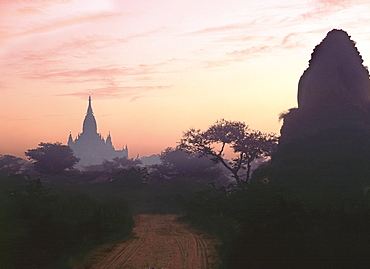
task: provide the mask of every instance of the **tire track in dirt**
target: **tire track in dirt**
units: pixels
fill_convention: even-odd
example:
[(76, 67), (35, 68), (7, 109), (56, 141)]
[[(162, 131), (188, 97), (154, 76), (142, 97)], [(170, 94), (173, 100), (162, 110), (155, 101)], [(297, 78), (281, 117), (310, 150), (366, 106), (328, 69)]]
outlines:
[(141, 235), (136, 239), (138, 240), (133, 240), (131, 244), (127, 244), (127, 247), (120, 248), (114, 255), (113, 257), (111, 256), (104, 267), (100, 267), (98, 268), (106, 269), (115, 268), (114, 265), (119, 264), (122, 268), (129, 260), (140, 248), (144, 243), (149, 231), (147, 226), (140, 224), (143, 222), (137, 222), (139, 221), (134, 219), (136, 223), (139, 223), (136, 227), (136, 231), (133, 231), (136, 233)]
[(186, 266), (186, 250), (182, 243), (180, 241), (177, 237), (176, 235), (174, 238), (174, 239), (176, 242), (178, 248), (180, 252), (181, 258), (181, 260), (184, 266)]
[(199, 256), (202, 258), (199, 260), (203, 261), (202, 268), (209, 268), (209, 261), (207, 253), (207, 247), (205, 242), (200, 236), (192, 234), (195, 238), (197, 243), (197, 250), (201, 252), (200, 253)]
[(123, 268), (128, 269), (147, 268), (151, 268), (170, 269), (168, 268), (185, 269), (193, 268), (200, 269), (208, 269), (217, 268), (218, 263), (218, 259), (215, 247), (217, 240), (211, 238), (190, 227), (189, 225), (177, 221), (178, 215), (138, 215), (134, 217), (135, 222), (134, 233), (133, 237), (120, 243), (105, 246), (92, 254), (85, 264), (75, 269), (94, 269)]
[[(175, 237), (179, 247), (184, 264), (184, 268), (196, 268), (203, 269), (212, 268), (208, 258), (209, 255), (207, 245), (205, 241), (199, 233), (194, 229), (185, 226), (182, 230), (181, 236), (183, 238), (180, 240)], [(195, 245), (196, 255), (192, 252), (192, 256), (189, 256), (188, 249), (188, 245)], [(181, 244), (186, 244), (185, 246)]]

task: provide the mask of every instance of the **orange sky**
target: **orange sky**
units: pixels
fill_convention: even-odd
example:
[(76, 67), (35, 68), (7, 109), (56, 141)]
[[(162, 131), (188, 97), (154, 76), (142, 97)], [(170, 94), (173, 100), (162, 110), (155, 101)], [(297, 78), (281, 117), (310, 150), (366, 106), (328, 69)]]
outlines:
[(300, 76), (307, 67), (313, 49), (325, 36), (328, 31), (334, 28), (346, 30), (357, 45), (366, 65), (370, 64), (370, 2), (366, 0), (276, 0), (272, 1), (234, 0), (227, 1), (221, 0), (206, 1), (200, 0), (143, 0), (0, 0), (0, 124), (2, 132), (0, 138), (0, 154), (10, 154), (24, 157), (24, 151), (36, 147), (39, 142), (67, 142), (70, 129), (74, 137), (80, 132), (87, 106), (88, 92), (92, 94), (94, 112), (98, 123), (98, 130), (105, 138), (110, 130), (114, 146), (119, 149), (128, 144), (130, 157), (143, 156), (159, 153), (168, 146), (175, 146), (182, 136), (182, 132), (192, 127), (204, 129), (220, 118), (246, 122), (252, 128), (267, 132), (279, 132), (280, 124), (278, 118), (279, 113), (296, 105), (297, 84)]

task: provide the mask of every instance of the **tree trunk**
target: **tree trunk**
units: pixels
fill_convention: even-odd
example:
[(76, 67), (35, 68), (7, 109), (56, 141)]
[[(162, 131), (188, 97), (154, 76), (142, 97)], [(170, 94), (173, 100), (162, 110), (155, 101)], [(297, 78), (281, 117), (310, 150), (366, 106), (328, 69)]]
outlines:
[(236, 173), (233, 172), (233, 176), (231, 177), (234, 177), (236, 181), (238, 186), (241, 187), (242, 187), (241, 180), (236, 171)]
[(246, 180), (247, 184), (249, 182), (251, 174), (251, 161), (248, 161), (247, 164)]

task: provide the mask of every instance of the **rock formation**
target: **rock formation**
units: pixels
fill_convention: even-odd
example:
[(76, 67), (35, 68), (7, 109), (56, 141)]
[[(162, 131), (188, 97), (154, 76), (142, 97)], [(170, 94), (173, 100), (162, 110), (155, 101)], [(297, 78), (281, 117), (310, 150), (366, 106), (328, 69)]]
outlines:
[(294, 177), (300, 177), (308, 171), (331, 177), (336, 178), (345, 174), (347, 178), (352, 176), (354, 171), (360, 171), (369, 170), (361, 174), (370, 172), (370, 145), (370, 88), (369, 71), (363, 65), (363, 61), (353, 42), (344, 30), (332, 30), (314, 50), (308, 67), (301, 76), (298, 87), (298, 108), (293, 108), (283, 116), (284, 121), (281, 131), (281, 137), (278, 150), (274, 157), (272, 163), (282, 171), (296, 171)]
[(339, 109), (345, 106), (352, 105), (358, 107), (362, 106), (367, 109), (370, 107), (369, 72), (362, 64), (363, 61), (353, 42), (345, 31), (341, 30), (332, 30), (327, 35), (323, 41), (315, 48), (307, 70), (303, 74), (300, 79), (298, 87), (298, 105), (300, 109), (318, 110), (334, 106)]
[(282, 139), (282, 143), (295, 136), (304, 133), (313, 133), (334, 128), (355, 128), (370, 129), (370, 88), (369, 71), (362, 65), (363, 61), (353, 42), (345, 31), (341, 30), (331, 30), (324, 39), (314, 50), (308, 67), (304, 72), (300, 79), (298, 87), (298, 109), (292, 109), (284, 117), (284, 123), (281, 131)]

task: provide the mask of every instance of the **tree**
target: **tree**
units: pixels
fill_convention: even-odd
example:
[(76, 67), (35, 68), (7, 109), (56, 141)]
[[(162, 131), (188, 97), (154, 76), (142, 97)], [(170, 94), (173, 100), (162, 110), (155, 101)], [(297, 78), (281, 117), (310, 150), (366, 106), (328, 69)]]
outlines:
[(99, 171), (107, 173), (112, 174), (123, 169), (129, 169), (138, 167), (142, 164), (141, 160), (137, 159), (129, 159), (125, 157), (119, 158), (120, 157), (116, 157), (111, 160), (105, 160), (100, 164), (86, 166), (84, 167), (85, 171), (95, 171), (93, 172)]
[(143, 167), (141, 160), (137, 159), (129, 159), (125, 157), (120, 158), (116, 157), (111, 160), (104, 160), (101, 164), (85, 166), (84, 168), (85, 172), (85, 176), (89, 175), (90, 179), (93, 178), (95, 182), (101, 182), (108, 181), (113, 182), (114, 185), (124, 187), (136, 187), (141, 186), (143, 182), (145, 182), (148, 176), (146, 167)]
[(27, 161), (21, 158), (11, 155), (0, 155), (0, 174), (8, 176), (18, 174), (20, 174), (24, 168), (25, 164)]
[[(191, 129), (184, 134), (178, 147), (191, 153), (198, 153), (202, 156), (209, 156), (214, 162), (223, 164), (226, 169), (230, 171), (240, 187), (246, 182), (250, 180), (252, 169), (252, 162), (260, 158), (270, 156), (277, 146), (277, 136), (274, 134), (267, 134), (259, 131), (251, 130), (244, 122), (230, 121), (222, 119), (211, 126), (205, 131), (198, 129)], [(225, 152), (228, 147), (234, 152), (234, 156), (229, 162), (225, 157)], [(244, 181), (239, 173), (240, 169), (247, 169)]]
[(160, 154), (161, 164), (153, 165), (151, 167), (152, 170), (151, 173), (152, 178), (174, 179), (178, 178), (182, 178), (189, 179), (193, 181), (202, 182), (208, 183), (217, 181), (217, 183), (222, 183), (220, 182), (226, 178), (223, 176), (223, 172), (220, 167), (216, 164), (209, 158), (200, 158), (200, 153), (190, 153), (185, 151), (178, 148), (174, 148), (168, 147)]
[(75, 164), (80, 160), (74, 156), (73, 151), (69, 146), (63, 145), (59, 142), (53, 143), (47, 143), (41, 142), (38, 146), (38, 148), (26, 150), (25, 154), (28, 158), (34, 165), (35, 169), (42, 173), (49, 174), (57, 174), (67, 169), (72, 169)]
[(112, 159), (112, 161), (105, 160), (102, 164), (104, 170), (106, 171), (110, 170), (112, 172), (119, 170), (126, 169), (130, 169), (134, 167), (137, 167), (143, 163), (138, 159), (129, 159), (125, 157), (119, 158), (120, 157), (116, 157)]

